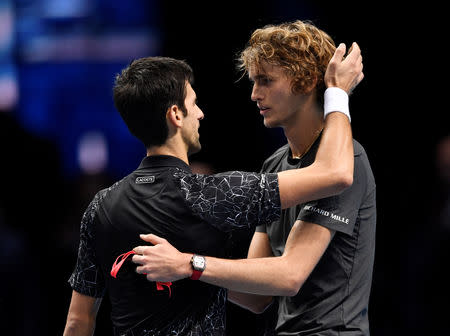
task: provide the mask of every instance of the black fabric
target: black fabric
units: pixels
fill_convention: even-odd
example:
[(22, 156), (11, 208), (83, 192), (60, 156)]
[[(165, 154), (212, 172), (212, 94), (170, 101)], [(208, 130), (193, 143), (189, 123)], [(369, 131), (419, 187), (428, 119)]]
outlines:
[[(295, 221), (300, 220), (317, 224), (326, 227), (335, 232), (331, 242), (318, 264), (304, 284), (297, 295), (290, 297), (279, 297), (278, 321), (276, 331), (278, 335), (369, 335), (368, 308), (375, 249), (376, 207), (376, 189), (375, 182), (367, 156), (363, 148), (358, 142), (354, 141), (354, 180), (352, 186), (339, 195), (306, 203), (282, 211), (281, 219), (267, 225), (258, 226), (256, 230), (268, 234), (274, 256), (282, 255), (288, 235)], [(262, 172), (275, 172), (308, 166), (314, 161), (320, 140), (320, 136), (308, 153), (300, 160), (292, 159), (289, 146), (285, 145), (274, 153), (264, 164)]]
[(189, 168), (183, 161), (171, 156), (152, 156), (144, 159), (138, 169), (109, 188), (98, 192), (83, 216), (80, 232), (80, 245), (77, 264), (69, 281), (73, 289), (83, 294), (95, 297), (102, 297), (107, 289), (112, 307), (111, 317), (117, 335), (223, 335), (225, 331), (225, 312), (226, 290), (202, 282), (185, 279), (173, 283), (170, 298), (168, 288), (158, 292), (154, 282), (147, 281), (144, 275), (135, 273), (135, 266), (130, 260), (126, 260), (115, 279), (108, 275), (116, 258), (136, 246), (146, 244), (139, 237), (139, 233), (153, 233), (165, 238), (181, 251), (227, 258), (225, 247), (232, 229), (244, 229), (279, 218), (280, 206), (277, 175), (236, 172), (229, 172), (209, 176), (192, 174)]

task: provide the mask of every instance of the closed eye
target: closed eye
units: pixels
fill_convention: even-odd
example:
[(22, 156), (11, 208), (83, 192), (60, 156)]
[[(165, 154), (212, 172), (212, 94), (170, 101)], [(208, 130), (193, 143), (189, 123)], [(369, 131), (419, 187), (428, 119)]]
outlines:
[(255, 83), (262, 86), (266, 86), (270, 84), (273, 80), (273, 79), (264, 74), (260, 74), (251, 79), (252, 83), (255, 84)]

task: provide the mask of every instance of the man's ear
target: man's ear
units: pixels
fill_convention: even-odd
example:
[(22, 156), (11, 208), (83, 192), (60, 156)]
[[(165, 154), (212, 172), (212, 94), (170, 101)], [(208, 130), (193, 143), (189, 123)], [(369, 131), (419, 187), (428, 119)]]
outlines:
[(183, 124), (183, 119), (184, 115), (181, 109), (176, 105), (173, 105), (167, 109), (166, 118), (168, 122), (168, 123), (176, 128), (181, 128)]
[(318, 82), (317, 77), (313, 77), (315, 78), (312, 78), (311, 82), (308, 86), (304, 88), (304, 94), (308, 94), (312, 92), (316, 87), (317, 83)]

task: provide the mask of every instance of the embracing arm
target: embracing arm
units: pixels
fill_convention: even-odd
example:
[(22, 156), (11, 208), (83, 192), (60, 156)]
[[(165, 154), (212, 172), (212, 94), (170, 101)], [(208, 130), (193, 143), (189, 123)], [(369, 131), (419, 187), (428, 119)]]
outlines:
[(323, 254), (332, 238), (332, 233), (329, 229), (315, 224), (298, 221), (294, 225), (289, 235), (284, 254), (279, 257), (273, 257), (253, 259), (229, 260), (214, 258), (207, 258), (207, 267), (200, 280), (215, 285), (242, 292), (262, 295), (285, 296), (295, 296)]
[(284, 209), (315, 199), (319, 199), (332, 196), (341, 192), (353, 184), (353, 145), (351, 128), (347, 117), (341, 113), (332, 113), (326, 117), (325, 126), (317, 154), (314, 163), (307, 167), (303, 168), (284, 171), (278, 173), (278, 178), (281, 206)]
[[(353, 183), (353, 145), (351, 128), (349, 120), (345, 114), (336, 112), (326, 115), (324, 130), (315, 161), (312, 165), (301, 169), (285, 171), (278, 173), (278, 177), (281, 205), (283, 209), (311, 200), (332, 196), (341, 192)], [(358, 46), (355, 42), (351, 51), (346, 58), (342, 60), (345, 53), (345, 45), (341, 44), (337, 49), (330, 62), (325, 75), (325, 82), (328, 87), (337, 87), (349, 93), (364, 78), (361, 53)]]
[[(201, 277), (201, 281), (236, 291), (261, 295), (284, 296), (295, 296), (322, 256), (333, 236), (333, 232), (326, 228), (316, 224), (300, 221), (296, 221), (288, 237), (284, 254), (279, 257), (274, 257), (232, 260), (206, 257), (206, 268)], [(191, 276), (192, 272), (190, 261), (192, 254), (182, 253), (177, 250), (164, 239), (152, 234), (140, 236), (146, 241), (156, 245), (154, 246), (140, 246), (133, 249), (137, 254), (133, 256), (133, 262), (142, 265), (136, 268), (136, 273), (145, 274), (149, 281), (173, 281)]]
[[(229, 290), (228, 293), (228, 300), (241, 307), (249, 310), (256, 314), (263, 313), (273, 300), (273, 296), (265, 296), (245, 293)], [(261, 258), (274, 256), (273, 255), (268, 237), (268, 235), (264, 232), (255, 232), (251, 241), (247, 258)]]
[(97, 313), (102, 299), (92, 297), (81, 294), (75, 291), (73, 291), (65, 328), (63, 336), (88, 336), (93, 335), (95, 327), (95, 322)]

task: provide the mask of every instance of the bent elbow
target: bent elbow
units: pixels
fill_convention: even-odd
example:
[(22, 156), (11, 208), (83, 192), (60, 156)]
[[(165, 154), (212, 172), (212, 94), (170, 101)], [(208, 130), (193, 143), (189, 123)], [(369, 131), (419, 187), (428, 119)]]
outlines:
[(292, 276), (291, 279), (287, 280), (283, 289), (282, 297), (283, 296), (291, 297), (297, 295), (304, 282), (304, 280), (299, 278), (299, 277)]
[(343, 176), (341, 178), (341, 184), (344, 190), (352, 186), (353, 182), (353, 173), (345, 173), (347, 174), (343, 174)]
[(339, 193), (343, 192), (346, 189), (352, 186), (353, 182), (353, 173), (345, 172), (342, 172), (334, 174), (336, 180), (335, 181), (336, 191)]
[(71, 318), (67, 319), (65, 328), (64, 332), (64, 336), (68, 335), (72, 335), (77, 333), (80, 329), (80, 327), (82, 324), (83, 323), (79, 320), (74, 318)]
[(300, 285), (295, 285), (287, 287), (286, 287), (283, 292), (282, 296), (291, 297), (297, 295), (301, 287)]
[(260, 314), (264, 313), (271, 304), (273, 299), (270, 297), (271, 298), (266, 301), (261, 301), (260, 303), (252, 305), (252, 306), (246, 308), (250, 311), (255, 314)]
[(95, 319), (93, 319), (89, 317), (84, 317), (76, 315), (69, 314), (68, 318), (67, 318), (63, 336), (76, 335), (80, 335), (83, 331), (88, 330), (93, 330), (95, 327)]
[(300, 287), (293, 287), (286, 289), (284, 293), (283, 292), (283, 296), (289, 297), (293, 297), (293, 296), (297, 295), (297, 294), (299, 291)]

